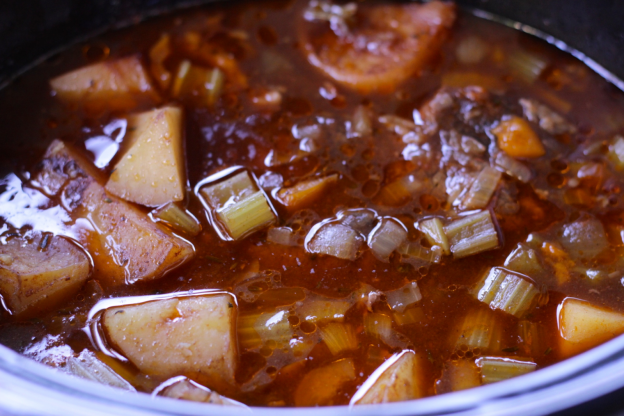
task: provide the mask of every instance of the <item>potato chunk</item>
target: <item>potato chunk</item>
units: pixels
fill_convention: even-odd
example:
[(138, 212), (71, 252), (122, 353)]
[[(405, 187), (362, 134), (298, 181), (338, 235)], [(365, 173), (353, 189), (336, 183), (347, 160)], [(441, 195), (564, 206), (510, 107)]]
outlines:
[(80, 234), (80, 241), (92, 255), (95, 268), (99, 275), (106, 278), (108, 284), (115, 285), (159, 278), (172, 269), (189, 260), (194, 254), (194, 247), (186, 241), (176, 237), (164, 228), (150, 220), (147, 215), (131, 205), (106, 192), (98, 180), (95, 168), (75, 151), (60, 141), (55, 141), (50, 146), (41, 164), (42, 170), (36, 173), (34, 184), (50, 191), (54, 195), (60, 193), (61, 199), (73, 218), (81, 224), (88, 224)]
[(50, 307), (75, 293), (90, 274), (90, 263), (86, 254), (75, 245), (62, 237), (45, 234), (37, 236), (31, 240), (20, 237), (10, 239), (6, 244), (0, 245), (0, 292), (5, 302), (14, 315), (18, 315), (28, 310), (39, 310)]
[(195, 376), (200, 375), (211, 381), (213, 386), (222, 382), (230, 384), (234, 379), (237, 351), (235, 333), (236, 312), (234, 299), (228, 294), (215, 294), (215, 295), (183, 297), (160, 300), (126, 306), (110, 308), (103, 315), (103, 326), (112, 345), (141, 371), (147, 374), (162, 377), (171, 377), (179, 375)]
[(126, 200), (148, 206), (158, 206), (170, 202), (183, 200), (185, 191), (185, 168), (182, 138), (182, 109), (175, 107), (165, 107), (163, 108), (141, 113), (130, 118), (128, 131), (133, 131), (126, 140), (128, 141), (127, 150), (115, 167), (106, 185), (107, 191)]
[(560, 306), (558, 319), (560, 332), (562, 336), (560, 340), (560, 353), (565, 357), (575, 354), (588, 349), (612, 338), (620, 334), (624, 333), (624, 314), (619, 313), (607, 310), (594, 306), (587, 302), (572, 298), (566, 298)]
[(352, 404), (373, 404), (394, 402), (414, 399), (422, 397), (424, 394), (423, 388), (418, 378), (418, 373), (420, 365), (418, 356), (412, 350), (406, 350), (392, 356), (371, 375), (354, 395), (351, 401)]
[(124, 58), (90, 65), (59, 76), (50, 81), (51, 88), (61, 100), (71, 103), (81, 103), (86, 109), (94, 111), (105, 110), (129, 110), (140, 104), (152, 105), (159, 101), (159, 97), (149, 80), (148, 75), (143, 65), (136, 55)]

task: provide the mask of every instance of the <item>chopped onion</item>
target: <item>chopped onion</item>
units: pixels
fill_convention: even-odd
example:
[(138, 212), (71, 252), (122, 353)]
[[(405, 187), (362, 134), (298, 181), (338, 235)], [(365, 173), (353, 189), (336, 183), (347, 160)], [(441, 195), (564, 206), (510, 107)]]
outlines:
[(289, 246), (297, 246), (298, 236), (294, 233), (292, 229), (288, 227), (273, 227), (268, 230), (267, 235), (267, 241), (278, 244)]
[(364, 328), (367, 334), (371, 336), (379, 339), (385, 342), (385, 340), (390, 339), (392, 332), (392, 320), (389, 316), (379, 313), (369, 313), (364, 316)]
[(455, 54), (459, 62), (463, 64), (475, 64), (481, 61), (485, 57), (488, 52), (488, 45), (477, 36), (470, 36), (461, 40), (455, 50)]
[(420, 221), (417, 226), (417, 229), (422, 232), (427, 240), (430, 244), (439, 246), (443, 250), (444, 254), (449, 255), (450, 253), (450, 248), (449, 244), (448, 239), (444, 231), (444, 227), (442, 222), (440, 218), (431, 218)]
[(353, 116), (351, 121), (347, 123), (347, 138), (362, 137), (367, 137), (372, 135), (373, 127), (372, 125), (371, 112), (369, 109), (364, 106), (360, 105), (356, 109)]
[(478, 209), (485, 208), (488, 204), (497, 187), (502, 175), (501, 172), (488, 166), (486, 166), (479, 174), (471, 186), (462, 204), (462, 209)]
[(610, 160), (614, 163), (616, 168), (620, 170), (624, 169), (624, 137), (620, 135), (616, 135), (613, 140), (613, 143), (609, 147), (609, 156)]
[(527, 99), (520, 99), (519, 102), (523, 109), (524, 116), (530, 121), (540, 126), (544, 130), (551, 134), (556, 135), (567, 133), (571, 134), (577, 131), (576, 127), (570, 123), (557, 113), (546, 106), (537, 102), (538, 101)]
[(152, 394), (154, 396), (162, 396), (177, 399), (187, 400), (227, 406), (236, 406), (247, 407), (243, 404), (225, 397), (183, 376), (178, 376), (166, 381), (156, 388)]
[(404, 242), (397, 250), (401, 255), (401, 262), (410, 264), (417, 269), (422, 266), (428, 265), (432, 263), (440, 263), (442, 256), (442, 249), (438, 246), (433, 246), (429, 249), (416, 242)]
[(339, 323), (329, 323), (324, 327), (319, 329), (321, 337), (333, 355), (337, 355), (344, 351), (354, 350), (358, 348), (358, 340), (355, 331), (351, 325)]
[(239, 345), (244, 349), (251, 349), (258, 348), (269, 341), (274, 344), (279, 348), (287, 347), (293, 335), (293, 330), (288, 318), (288, 310), (281, 310), (277, 311), (257, 314), (239, 315), (237, 327)]
[(97, 358), (95, 354), (85, 349), (77, 357), (71, 356), (67, 362), (66, 368), (68, 372), (72, 374), (88, 380), (94, 381), (99, 383), (132, 391), (136, 389), (127, 381), (105, 364)]
[(191, 236), (197, 236), (201, 231), (201, 226), (198, 220), (189, 212), (180, 208), (175, 202), (171, 202), (157, 208), (150, 213), (151, 217), (166, 223), (176, 230), (183, 232)]
[(383, 115), (378, 118), (378, 121), (391, 131), (402, 137), (403, 142), (409, 144), (418, 145), (422, 144), (427, 140), (427, 136), (423, 132), (422, 128), (411, 121), (394, 115)]
[(508, 256), (505, 261), (504, 266), (510, 270), (535, 278), (545, 272), (536, 251), (533, 249), (528, 247), (521, 243), (519, 243), (513, 251)]
[(486, 210), (475, 214), (455, 220), (444, 228), (445, 233), (449, 241), (451, 251), (455, 258), (460, 258), (497, 248), (500, 244), (497, 231), (492, 219), (490, 211)]
[(609, 243), (602, 223), (597, 218), (589, 217), (563, 226), (563, 232), (560, 238), (561, 244), (573, 259), (589, 260), (594, 258), (609, 248)]
[(349, 227), (338, 223), (326, 223), (324, 224), (319, 224), (311, 229), (306, 238), (306, 248), (308, 252), (315, 253), (324, 254), (352, 261), (356, 258), (363, 241), (362, 237), (355, 231)]
[(388, 263), (390, 254), (400, 246), (407, 238), (407, 232), (404, 226), (394, 219), (388, 218), (384, 218), (373, 230), (370, 235), (368, 240), (368, 244), (376, 258)]
[(496, 316), (491, 310), (480, 308), (479, 309), (470, 311), (465, 317), (459, 331), (459, 335), (455, 343), (455, 349), (460, 352), (463, 346), (471, 350), (479, 349), (483, 352), (494, 352), (499, 350), (502, 336), (502, 328), (500, 323)]
[(476, 364), (480, 368), (481, 374), (481, 380), (483, 384), (488, 384), (504, 380), (529, 373), (535, 370), (537, 366), (534, 362), (526, 361), (522, 361), (500, 357), (483, 357), (476, 360)]
[(307, 297), (306, 301), (297, 306), (296, 311), (297, 314), (302, 320), (314, 323), (324, 323), (330, 321), (335, 321), (340, 322), (344, 320), (345, 313), (352, 307), (356, 300), (348, 299), (332, 299), (321, 297), (312, 297)]
[(425, 317), (424, 310), (420, 307), (416, 307), (414, 308), (408, 308), (405, 312), (401, 313), (394, 313), (393, 316), (396, 323), (401, 326), (417, 323), (421, 322)]
[(509, 54), (508, 60), (511, 70), (522, 80), (530, 84), (536, 81), (537, 79), (547, 67), (549, 63), (541, 57), (523, 50), (518, 49)]
[(410, 174), (386, 185), (381, 189), (375, 198), (380, 204), (388, 206), (401, 206), (407, 202), (416, 194), (426, 188), (429, 182), (423, 175), (415, 174)]
[(375, 211), (364, 208), (357, 208), (340, 211), (337, 215), (337, 217), (343, 225), (347, 226), (357, 231), (366, 236), (372, 231), (377, 221), (377, 215)]
[(385, 292), (387, 301), (392, 310), (399, 313), (403, 313), (408, 307), (418, 302), (423, 298), (416, 282), (409, 282), (408, 284), (401, 288), (391, 291)]
[(532, 176), (531, 170), (525, 165), (521, 162), (509, 156), (505, 152), (501, 151), (496, 154), (494, 162), (497, 167), (501, 169), (506, 173), (522, 182), (527, 183), (529, 182)]
[(487, 304), (493, 309), (499, 309), (518, 318), (522, 318), (534, 307), (539, 304), (543, 304), (547, 299), (533, 283), (523, 276), (498, 267), (494, 267), (488, 272), (484, 281), (478, 288), (477, 299)]

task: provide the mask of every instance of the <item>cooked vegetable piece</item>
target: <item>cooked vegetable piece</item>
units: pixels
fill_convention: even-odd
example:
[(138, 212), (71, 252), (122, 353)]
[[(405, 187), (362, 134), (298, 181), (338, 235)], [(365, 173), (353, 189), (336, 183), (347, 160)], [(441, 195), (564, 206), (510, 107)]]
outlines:
[(328, 321), (343, 321), (346, 312), (354, 303), (351, 298), (343, 299), (334, 299), (319, 297), (309, 296), (306, 301), (297, 306), (296, 311), (302, 320), (314, 323), (322, 323)]
[(423, 309), (420, 307), (413, 307), (415, 308), (410, 308), (406, 310), (402, 313), (394, 313), (393, 316), (395, 323), (400, 326), (413, 324), (418, 323), (425, 319), (425, 315)]
[(477, 365), (480, 369), (481, 375), (481, 380), (483, 384), (488, 384), (508, 379), (529, 373), (535, 370), (537, 366), (534, 362), (528, 361), (523, 361), (500, 357), (483, 357), (476, 360)]
[(475, 310), (471, 310), (465, 317), (459, 330), (459, 335), (455, 341), (455, 349), (461, 351), (463, 346), (473, 351), (477, 349), (483, 353), (499, 351), (502, 334), (501, 322), (497, 318), (495, 314), (490, 310), (480, 308)]
[(546, 68), (549, 63), (542, 57), (537, 54), (526, 51), (525, 50), (517, 49), (512, 52), (509, 57), (509, 66), (518, 77), (529, 84), (531, 84), (535, 82)]
[(369, 377), (353, 396), (351, 400), (351, 405), (364, 404), (386, 403), (415, 399), (423, 396), (425, 393), (420, 374), (421, 370), (420, 358), (411, 350), (405, 350), (392, 356)]
[(495, 161), (495, 165), (509, 175), (517, 179), (522, 182), (527, 183), (531, 180), (532, 176), (531, 170), (525, 165), (521, 162), (507, 155), (505, 152), (501, 151), (496, 154)]
[(329, 405), (333, 404), (338, 389), (348, 382), (356, 378), (355, 367), (352, 359), (348, 358), (339, 360), (325, 366), (311, 370), (301, 380), (294, 394), (294, 401), (296, 406), (314, 406)]
[(61, 100), (72, 103), (80, 103), (90, 110), (97, 111), (105, 109), (112, 111), (130, 110), (139, 105), (153, 105), (161, 100), (150, 82), (148, 75), (137, 55), (124, 58), (95, 64), (78, 69), (55, 78), (50, 81), (51, 88)]
[(467, 194), (462, 203), (462, 208), (469, 210), (485, 208), (488, 204), (497, 187), (502, 175), (501, 172), (490, 167), (486, 166), (479, 174), (471, 186)]
[(577, 131), (576, 127), (567, 121), (560, 115), (549, 108), (533, 100), (525, 99), (520, 99), (519, 102), (523, 109), (524, 116), (530, 121), (536, 124), (549, 133), (555, 135), (567, 133), (574, 133)]
[(417, 282), (410, 282), (403, 287), (395, 290), (385, 292), (386, 298), (389, 306), (396, 312), (403, 313), (405, 309), (421, 300), (422, 296), (418, 286)]
[(220, 96), (223, 90), (225, 82), (225, 75), (222, 70), (218, 68), (210, 69), (194, 65), (186, 60), (180, 63), (175, 77), (173, 81), (172, 89), (171, 93), (173, 97), (185, 99), (190, 101), (199, 106), (213, 106)]
[(545, 272), (537, 253), (534, 249), (527, 247), (524, 243), (519, 243), (513, 251), (508, 256), (505, 261), (504, 266), (509, 270), (535, 278)]
[(267, 235), (267, 240), (273, 243), (285, 245), (290, 246), (294, 246), (298, 245), (298, 237), (291, 228), (287, 227), (273, 227), (268, 230)]
[(590, 348), (614, 337), (620, 334), (624, 333), (624, 314), (619, 313), (595, 306), (587, 302), (577, 299), (567, 297), (558, 308), (558, 321), (561, 337), (559, 345), (561, 356), (566, 357)]
[(306, 247), (309, 252), (329, 255), (343, 259), (352, 261), (356, 259), (359, 250), (363, 242), (361, 237), (357, 232), (350, 228), (338, 223), (323, 224), (320, 228), (313, 228), (306, 238)]
[(382, 261), (389, 262), (389, 257), (407, 238), (407, 232), (404, 226), (396, 220), (389, 218), (383, 218), (371, 233), (368, 239), (368, 244), (376, 258)]
[(419, 242), (410, 242), (406, 243), (404, 242), (397, 250), (401, 255), (401, 262), (410, 264), (416, 268), (426, 266), (432, 263), (440, 263), (442, 256), (442, 249), (438, 246), (434, 246), (429, 249), (424, 247)]
[[(435, 1), (427, 4), (358, 6), (358, 18), (356, 24), (348, 27), (348, 34), (339, 30), (327, 31), (320, 36), (306, 32), (303, 43), (311, 63), (337, 82), (364, 91), (377, 90), (390, 91), (397, 85), (422, 68), (440, 46), (448, 28), (452, 25), (455, 18), (454, 5)], [(363, 48), (356, 46), (360, 43), (364, 45), (377, 44), (388, 45), (382, 48)], [(308, 14), (308, 20), (319, 20), (318, 14)], [(360, 39), (356, 44), (353, 39)]]
[(91, 269), (90, 262), (86, 254), (76, 245), (61, 237), (45, 233), (36, 235), (31, 239), (16, 237), (12, 238), (0, 245), (0, 294), (5, 304), (15, 316), (26, 312), (30, 313), (50, 308), (71, 297), (76, 292), (89, 276)]
[(486, 277), (482, 284), (478, 286), (477, 299), (487, 304), (493, 309), (499, 309), (505, 312), (520, 318), (527, 314), (533, 307), (544, 302), (545, 297), (535, 285), (522, 275), (511, 272), (502, 268), (494, 267), (486, 274)]
[(501, 121), (492, 131), (497, 138), (498, 146), (508, 155), (515, 158), (536, 158), (545, 155), (545, 149), (540, 139), (535, 133), (527, 122), (521, 118), (516, 116), (511, 116)]
[(88, 380), (107, 385), (124, 389), (124, 390), (135, 391), (134, 387), (104, 363), (98, 359), (94, 353), (85, 349), (77, 357), (71, 356), (67, 362), (66, 367), (68, 372)]
[(608, 249), (609, 245), (603, 225), (598, 219), (592, 217), (588, 217), (563, 226), (563, 232), (560, 241), (565, 250), (574, 258), (585, 260), (591, 260), (603, 252)]
[(418, 230), (422, 232), (429, 243), (433, 245), (438, 245), (443, 250), (444, 254), (448, 255), (451, 253), (449, 244), (448, 239), (444, 230), (443, 224), (440, 218), (431, 218), (420, 221), (417, 226)]
[[(224, 239), (241, 239), (252, 233), (268, 226), (276, 221), (276, 216), (264, 192), (258, 188), (255, 182), (247, 171), (242, 171), (229, 178), (201, 188), (200, 193), (206, 200), (213, 212), (213, 216), (218, 220), (219, 224), (215, 224), (215, 228)], [(219, 229), (223, 226), (225, 234)]]
[(357, 349), (358, 345), (356, 333), (350, 324), (334, 323), (330, 323), (319, 329), (321, 337), (333, 355), (339, 354), (342, 352)]
[(195, 236), (201, 232), (201, 226), (198, 220), (189, 212), (183, 209), (176, 203), (171, 202), (157, 208), (150, 213), (152, 217), (164, 222), (169, 225), (177, 231), (180, 231), (191, 236)]
[(179, 376), (166, 381), (160, 386), (155, 389), (153, 395), (163, 396), (175, 399), (180, 399), (226, 406), (237, 406), (246, 407), (243, 404), (223, 396), (183, 376)]
[(337, 215), (337, 217), (343, 225), (347, 226), (360, 233), (366, 237), (374, 227), (377, 220), (377, 214), (372, 210), (364, 208), (357, 208), (341, 211)]
[(624, 170), (624, 136), (618, 135), (613, 138), (613, 143), (611, 143), (609, 147), (609, 151), (608, 155), (610, 160), (614, 163), (616, 169), (620, 170)]
[(191, 259), (194, 254), (194, 247), (189, 243), (172, 235), (169, 231), (156, 224), (143, 212), (112, 195), (108, 194), (98, 181), (98, 171), (76, 151), (59, 141), (54, 141), (47, 150), (41, 172), (36, 173), (41, 183), (48, 183), (53, 180), (55, 189), (62, 190), (61, 196), (73, 218), (89, 222), (91, 229), (79, 234), (80, 242), (87, 248), (93, 259), (95, 272), (110, 285), (130, 284), (140, 281), (155, 279), (161, 277), (167, 272)]
[(543, 242), (541, 248), (541, 253), (544, 255), (545, 263), (551, 266), (554, 272), (558, 284), (562, 285), (566, 283), (570, 280), (570, 273), (575, 264), (570, 258), (567, 252), (562, 249), (560, 245), (555, 242)]
[(479, 386), (481, 385), (481, 377), (478, 368), (472, 360), (459, 360), (457, 361), (450, 361), (445, 364), (441, 377), (436, 382), (436, 394), (440, 394), (463, 390)]
[(288, 320), (288, 314), (286, 310), (276, 310), (278, 311), (268, 312), (257, 314), (244, 314), (239, 317), (237, 328), (239, 342), (242, 348), (250, 349), (259, 347), (265, 343), (270, 342), (280, 348), (287, 347), (293, 335), (293, 330)]
[(491, 215), (490, 211), (487, 210), (458, 219), (446, 226), (444, 230), (450, 245), (450, 250), (453, 254), (455, 258), (460, 258), (497, 248), (500, 244), (498, 234)]
[(425, 183), (418, 175), (407, 175), (384, 186), (379, 192), (375, 198), (380, 204), (393, 207), (397, 207), (405, 204), (419, 192), (425, 188)]
[(157, 206), (184, 199), (186, 175), (182, 137), (182, 109), (175, 107), (165, 107), (153, 110), (135, 115), (129, 118), (128, 130), (131, 132), (126, 139), (125, 145), (127, 149), (115, 167), (106, 185), (107, 191), (128, 201), (148, 206)]
[(225, 227), (232, 238), (236, 240), (244, 237), (275, 222), (276, 218), (275, 214), (269, 204), (265, 195), (262, 191), (258, 191), (249, 197), (234, 204), (226, 206), (217, 212), (217, 217)]
[(546, 328), (541, 323), (537, 323), (526, 320), (521, 320), (518, 324), (518, 333), (523, 345), (524, 352), (530, 356), (537, 357), (544, 356), (547, 350), (548, 350), (546, 334)]
[(338, 175), (334, 174), (319, 178), (309, 179), (298, 183), (292, 187), (280, 189), (277, 194), (278, 199), (290, 210), (297, 210), (305, 207), (309, 205), (326, 193), (330, 186), (334, 185), (338, 179)]
[(150, 70), (152, 75), (160, 87), (162, 91), (167, 91), (171, 83), (171, 73), (165, 68), (164, 63), (167, 58), (171, 55), (171, 38), (169, 34), (163, 34), (157, 42), (151, 47), (149, 52), (150, 64)]
[(152, 301), (146, 296), (146, 303), (133, 304), (111, 308), (104, 311), (102, 324), (108, 338), (114, 347), (144, 373), (160, 377), (170, 377), (181, 375), (201, 374), (216, 385), (222, 382), (233, 383), (237, 353), (235, 331), (236, 312), (235, 301), (230, 294), (216, 294), (207, 296), (188, 296)]
[(378, 338), (385, 342), (386, 340), (390, 339), (392, 331), (392, 320), (389, 316), (379, 313), (369, 313), (364, 316), (364, 328), (367, 334), (374, 337)]

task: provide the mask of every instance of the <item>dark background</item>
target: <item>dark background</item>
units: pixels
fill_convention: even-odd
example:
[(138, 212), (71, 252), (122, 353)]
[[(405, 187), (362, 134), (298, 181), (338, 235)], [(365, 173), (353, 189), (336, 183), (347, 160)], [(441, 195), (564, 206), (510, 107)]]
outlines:
[[(41, 59), (52, 54), (67, 45), (109, 29), (126, 25), (173, 8), (219, 0), (0, 0), (0, 88), (21, 72)], [(487, 11), (531, 26), (564, 41), (571, 47), (581, 51), (619, 77), (624, 79), (624, 0), (457, 0), (458, 4)], [(556, 415), (624, 415), (624, 389)]]

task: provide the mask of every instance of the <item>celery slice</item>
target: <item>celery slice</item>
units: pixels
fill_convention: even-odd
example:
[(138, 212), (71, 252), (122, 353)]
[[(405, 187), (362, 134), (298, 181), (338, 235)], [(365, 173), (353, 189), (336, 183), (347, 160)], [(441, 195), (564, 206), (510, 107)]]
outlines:
[(499, 237), (491, 215), (490, 211), (487, 210), (465, 217), (459, 219), (446, 226), (444, 230), (449, 240), (450, 249), (455, 258), (460, 258), (497, 248), (499, 247)]
[(339, 354), (344, 351), (354, 350), (358, 348), (358, 343), (355, 331), (351, 325), (339, 323), (331, 323), (319, 329), (321, 337), (326, 344), (332, 354), (335, 355)]
[(522, 361), (500, 357), (483, 357), (476, 360), (476, 364), (480, 368), (481, 374), (481, 380), (483, 384), (488, 384), (508, 379), (529, 373), (535, 370), (537, 366), (536, 363), (529, 361)]
[(430, 218), (420, 221), (417, 226), (418, 230), (422, 232), (429, 243), (433, 245), (437, 245), (441, 247), (445, 255), (450, 255), (450, 247), (447, 236), (444, 231), (444, 226), (440, 218)]
[(407, 238), (407, 232), (402, 224), (400, 225), (396, 220), (388, 218), (384, 218), (372, 232), (369, 238), (368, 244), (376, 258), (382, 261), (388, 262), (390, 254), (400, 246)]
[(251, 349), (258, 348), (268, 343), (276, 348), (283, 348), (288, 346), (293, 334), (293, 330), (288, 319), (288, 310), (280, 310), (278, 311), (257, 314), (239, 315), (237, 325), (238, 341), (241, 348), (246, 349)]
[(442, 256), (442, 249), (438, 246), (433, 246), (430, 250), (422, 246), (417, 242), (409, 242), (407, 243), (403, 243), (397, 250), (401, 255), (401, 262), (410, 264), (416, 268), (433, 263), (440, 263)]
[(418, 302), (423, 298), (416, 282), (409, 282), (407, 285), (395, 290), (385, 292), (387, 301), (392, 310), (399, 313), (403, 313), (408, 307)]
[(522, 341), (522, 345), (525, 353), (535, 357), (543, 356), (548, 347), (546, 344), (546, 329), (543, 325), (526, 320), (523, 320), (518, 323), (518, 335)]
[(212, 185), (201, 188), (201, 193), (206, 199), (210, 206), (214, 209), (219, 209), (231, 204), (235, 203), (250, 196), (259, 190), (255, 184), (247, 171), (242, 171), (229, 178)]
[(525, 277), (502, 268), (494, 267), (488, 273), (483, 283), (478, 290), (477, 299), (487, 304), (493, 309), (498, 309), (522, 319), (536, 304), (542, 304), (546, 299), (539, 289)]
[(395, 322), (400, 326), (408, 325), (420, 322), (424, 320), (425, 316), (423, 309), (420, 307), (413, 307), (415, 308), (410, 308), (406, 310), (402, 313), (394, 313), (393, 316)]
[(436, 382), (436, 394), (440, 394), (463, 390), (479, 386), (481, 385), (481, 379), (478, 368), (472, 360), (459, 360), (455, 361), (447, 362), (443, 369), (441, 377)]
[(201, 226), (198, 220), (189, 212), (180, 208), (175, 202), (171, 202), (157, 208), (151, 212), (151, 216), (166, 223), (176, 230), (183, 232), (191, 236), (197, 236), (201, 231)]
[(71, 356), (67, 362), (66, 368), (69, 373), (83, 378), (103, 384), (128, 390), (135, 391), (134, 387), (118, 374), (97, 358), (95, 354), (85, 349), (77, 357)]
[(481, 209), (486, 207), (495, 191), (502, 176), (501, 172), (487, 165), (479, 174), (471, 186), (462, 204), (462, 208), (467, 209)]
[(312, 229), (306, 238), (306, 247), (309, 252), (330, 255), (339, 258), (352, 261), (356, 258), (362, 242), (362, 237), (355, 231), (351, 228), (338, 223), (328, 223)]
[(479, 308), (468, 313), (464, 319), (459, 332), (459, 336), (456, 341), (455, 346), (458, 351), (462, 350), (462, 347), (466, 347), (470, 350), (480, 349), (482, 352), (495, 351), (499, 349), (501, 340), (502, 330), (500, 323), (491, 310)]
[(613, 143), (609, 147), (609, 152), (608, 154), (609, 158), (614, 164), (617, 169), (620, 170), (624, 169), (624, 136), (618, 135), (614, 137)]
[(237, 203), (228, 206), (217, 212), (217, 217), (227, 229), (233, 239), (239, 239), (249, 234), (274, 222), (277, 219), (275, 215), (262, 191), (259, 191), (249, 197)]
[(540, 56), (518, 49), (511, 53), (508, 58), (509, 65), (513, 72), (521, 79), (530, 84), (536, 81), (548, 65), (548, 62)]

